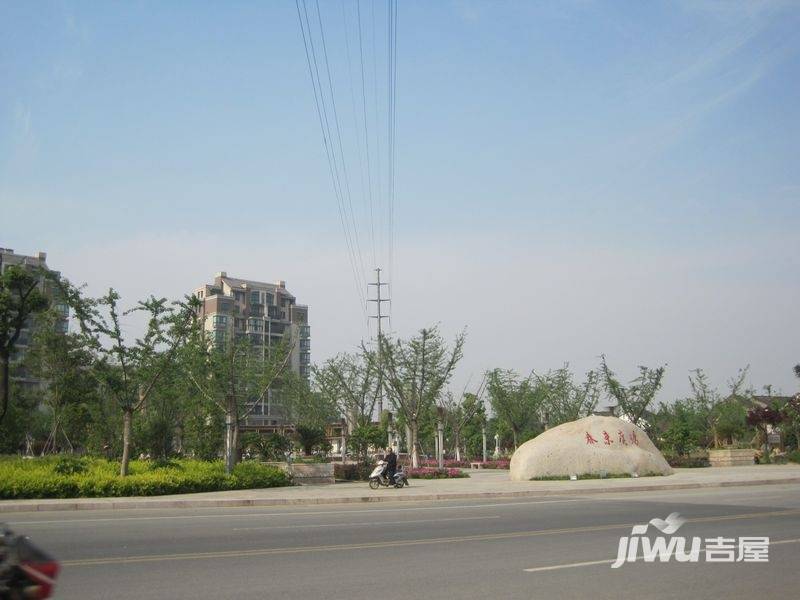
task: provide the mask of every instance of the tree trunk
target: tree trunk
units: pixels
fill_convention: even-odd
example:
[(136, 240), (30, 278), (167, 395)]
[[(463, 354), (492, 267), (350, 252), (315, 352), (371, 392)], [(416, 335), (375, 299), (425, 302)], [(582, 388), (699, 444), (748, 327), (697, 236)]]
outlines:
[(410, 429), (409, 450), (411, 458), (411, 464), (412, 468), (419, 468), (418, 437), (418, 421), (415, 419), (410, 422)]
[(240, 460), (241, 455), (240, 442), (240, 429), (239, 425), (238, 418), (234, 418), (233, 437), (233, 468), (237, 465)]
[(512, 431), (513, 441), (515, 451), (516, 451), (518, 447), (517, 440), (517, 432), (514, 428)]
[(225, 451), (225, 473), (229, 476), (233, 470), (233, 427), (232, 417), (230, 414), (226, 414), (226, 420)]
[(123, 411), (123, 451), (120, 471), (120, 475), (123, 477), (128, 476), (130, 456), (131, 435), (133, 411), (132, 408), (125, 408)]
[(6, 414), (8, 408), (10, 392), (10, 357), (4, 353), (0, 358), (2, 362), (2, 386), (0, 389), (0, 423), (2, 422)]
[(461, 462), (460, 434), (457, 431), (454, 436), (455, 438), (455, 457), (456, 461)]

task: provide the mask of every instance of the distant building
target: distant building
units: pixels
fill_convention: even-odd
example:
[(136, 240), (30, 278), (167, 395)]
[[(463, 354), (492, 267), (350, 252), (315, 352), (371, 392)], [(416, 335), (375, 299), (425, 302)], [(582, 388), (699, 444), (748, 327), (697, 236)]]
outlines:
[[(19, 363), (24, 357), (30, 345), (33, 332), (33, 320), (29, 318), (24, 327), (16, 344), (12, 362), (16, 363), (12, 380), (24, 387), (40, 387), (45, 383), (34, 377), (28, 372)], [(4, 273), (10, 266), (19, 266), (29, 271), (44, 269), (56, 275), (61, 275), (58, 271), (50, 270), (46, 263), (47, 256), (45, 252), (38, 252), (36, 256), (28, 256), (15, 253), (13, 249), (5, 248), (0, 248), (0, 273)], [(40, 288), (49, 296), (53, 306), (58, 311), (59, 317), (56, 326), (62, 333), (68, 332), (69, 308), (60, 298), (55, 287), (44, 278), (40, 278)]]
[[(286, 288), (284, 281), (269, 283), (230, 277), (224, 271), (216, 274), (213, 284), (207, 284), (195, 290), (194, 294), (202, 303), (200, 314), (204, 328), (214, 341), (220, 342), (227, 338), (247, 337), (253, 347), (267, 355), (271, 347), (281, 343), (287, 335), (293, 342), (289, 367), (292, 371), (307, 379), (310, 374), (310, 362), (311, 340), (307, 305), (296, 304), (296, 298)], [(263, 430), (282, 430), (286, 425), (278, 391), (272, 392), (255, 408), (244, 425)]]

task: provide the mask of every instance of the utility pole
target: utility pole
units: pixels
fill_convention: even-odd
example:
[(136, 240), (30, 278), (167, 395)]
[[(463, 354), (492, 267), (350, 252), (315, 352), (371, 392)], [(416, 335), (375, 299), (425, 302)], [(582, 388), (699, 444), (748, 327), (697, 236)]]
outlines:
[(368, 285), (376, 287), (376, 299), (368, 299), (368, 302), (372, 302), (376, 303), (377, 311), (377, 315), (369, 315), (369, 318), (377, 320), (378, 359), (379, 380), (378, 399), (378, 409), (379, 419), (383, 412), (383, 381), (382, 362), (381, 357), (382, 353), (381, 348), (382, 324), (382, 319), (388, 319), (389, 315), (382, 314), (382, 304), (391, 300), (381, 296), (383, 286), (387, 286), (388, 282), (381, 282), (381, 269), (376, 267), (376, 283), (368, 283)]

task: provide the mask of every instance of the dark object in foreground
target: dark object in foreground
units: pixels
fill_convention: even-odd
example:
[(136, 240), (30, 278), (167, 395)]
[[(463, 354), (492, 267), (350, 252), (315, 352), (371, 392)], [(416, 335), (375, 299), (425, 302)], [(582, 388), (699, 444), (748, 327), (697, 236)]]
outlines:
[(56, 578), (60, 569), (59, 563), (52, 557), (34, 545), (27, 536), (17, 535), (3, 525), (0, 525), (0, 600), (42, 599), (51, 597)]

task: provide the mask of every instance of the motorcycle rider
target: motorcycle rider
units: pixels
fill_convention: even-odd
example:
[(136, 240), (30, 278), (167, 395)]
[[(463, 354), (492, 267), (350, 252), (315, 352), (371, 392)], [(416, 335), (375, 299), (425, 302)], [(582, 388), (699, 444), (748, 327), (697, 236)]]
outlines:
[(396, 472), (397, 466), (397, 456), (394, 452), (392, 447), (388, 447), (385, 455), (384, 460), (387, 464), (384, 473), (388, 480), (390, 485), (394, 483), (394, 476)]

